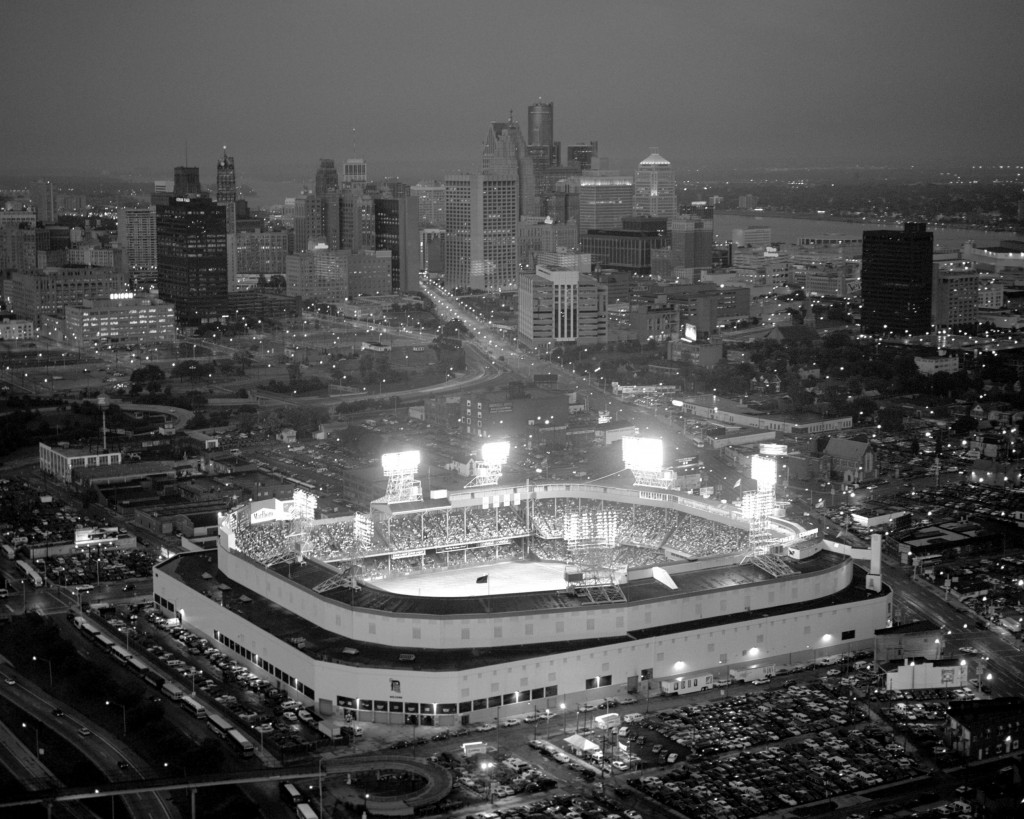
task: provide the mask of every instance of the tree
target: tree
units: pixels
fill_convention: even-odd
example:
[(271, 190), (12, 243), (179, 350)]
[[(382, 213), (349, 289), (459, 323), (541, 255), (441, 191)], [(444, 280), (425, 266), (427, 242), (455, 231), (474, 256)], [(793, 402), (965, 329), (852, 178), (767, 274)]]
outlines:
[(132, 372), (130, 379), (132, 395), (137, 395), (144, 390), (150, 393), (157, 393), (161, 391), (166, 380), (166, 373), (158, 366), (154, 364), (148, 364)]

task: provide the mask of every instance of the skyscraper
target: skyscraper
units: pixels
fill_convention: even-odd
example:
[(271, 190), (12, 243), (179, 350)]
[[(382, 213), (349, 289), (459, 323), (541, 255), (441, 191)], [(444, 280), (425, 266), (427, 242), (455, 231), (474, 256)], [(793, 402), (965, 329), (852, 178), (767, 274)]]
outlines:
[(376, 250), (387, 250), (391, 252), (392, 267), (391, 292), (411, 292), (419, 290), (418, 272), (419, 268), (419, 226), (417, 202), (411, 196), (393, 199), (376, 199), (373, 204), (375, 225), (374, 236)]
[(527, 145), (530, 153), (536, 163), (543, 167), (558, 166), (561, 160), (561, 144), (554, 140), (554, 119), (553, 102), (537, 102), (528, 107)]
[(674, 172), (670, 163), (657, 153), (656, 149), (652, 149), (652, 153), (639, 163), (635, 176), (633, 210), (638, 215), (663, 216), (671, 218), (678, 213), (676, 201), (676, 186)]
[(234, 157), (227, 155), (225, 146), (222, 159), (217, 162), (216, 187), (216, 200), (218, 204), (226, 205), (236, 203), (237, 194)]
[(321, 159), (320, 164), (316, 172), (314, 186), (314, 194), (319, 197), (324, 195), (327, 191), (339, 189), (339, 176), (333, 159)]
[(592, 158), (598, 154), (598, 141), (593, 141), (585, 143), (578, 143), (567, 147), (567, 164), (575, 167), (582, 171), (591, 169), (592, 165)]
[(197, 196), (201, 194), (199, 168), (191, 166), (179, 166), (174, 168), (174, 181), (173, 194), (176, 196)]
[[(224, 208), (206, 197), (197, 195), (190, 196), (174, 195), (164, 204), (158, 205), (156, 213), (157, 248), (157, 283), (161, 298), (174, 304), (179, 321), (196, 324), (216, 316), (225, 305), (229, 286), (228, 272), (226, 218)], [(194, 181), (198, 187), (197, 173)]]
[(456, 174), (445, 177), (446, 200), (445, 283), (452, 288), (468, 288), (493, 291), (510, 291), (516, 288), (518, 183), (514, 176), (497, 177), (474, 174)]
[(541, 216), (541, 207), (536, 194), (536, 184), (533, 161), (518, 123), (513, 118), (511, 112), (507, 122), (493, 122), (488, 130), (483, 152), (483, 172), (485, 176), (498, 178), (503, 177), (512, 177), (517, 181), (519, 200), (517, 216)]
[(582, 173), (579, 182), (579, 223), (581, 235), (585, 230), (606, 229), (621, 229), (623, 219), (632, 215), (634, 182), (633, 177), (616, 171), (591, 169)]
[(358, 158), (350, 158), (345, 161), (343, 168), (343, 178), (342, 180), (345, 185), (354, 185), (358, 186), (365, 185), (367, 181), (367, 166), (365, 160)]
[(419, 219), (422, 226), (440, 227), (444, 226), (445, 189), (443, 184), (435, 180), (424, 180), (411, 187), (411, 195), (417, 199)]
[(862, 292), (862, 332), (870, 334), (904, 334), (915, 335), (927, 333), (931, 330), (933, 283), (933, 235), (924, 223), (906, 223), (903, 230), (876, 230), (863, 232), (861, 288)]
[(157, 284), (156, 207), (125, 208), (119, 211), (117, 221), (117, 242), (124, 252), (124, 258), (136, 289), (146, 290)]

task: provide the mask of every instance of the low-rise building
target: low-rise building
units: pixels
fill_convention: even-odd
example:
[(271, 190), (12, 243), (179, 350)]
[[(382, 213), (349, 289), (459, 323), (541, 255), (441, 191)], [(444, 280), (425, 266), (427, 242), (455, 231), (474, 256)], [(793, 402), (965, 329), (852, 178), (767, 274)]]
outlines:
[(72, 482), (74, 470), (90, 467), (116, 465), (122, 462), (122, 456), (120, 452), (94, 452), (90, 450), (67, 448), (52, 448), (41, 441), (38, 446), (40, 470), (45, 474), (51, 475), (66, 483)]
[(944, 733), (946, 744), (967, 759), (978, 760), (1007, 754), (1019, 750), (1024, 729), (1024, 697), (1004, 697), (987, 700), (955, 701), (950, 703), (947, 715), (948, 720)]

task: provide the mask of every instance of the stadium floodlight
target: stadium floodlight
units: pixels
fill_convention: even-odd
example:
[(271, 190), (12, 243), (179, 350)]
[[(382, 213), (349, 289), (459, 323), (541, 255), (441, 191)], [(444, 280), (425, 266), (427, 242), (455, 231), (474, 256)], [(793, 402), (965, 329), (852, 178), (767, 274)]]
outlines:
[(481, 456), (475, 467), (475, 475), (465, 487), (469, 488), (497, 485), (500, 481), (503, 465), (507, 463), (510, 451), (510, 444), (508, 440), (502, 441), (492, 441), (485, 443), (481, 446)]
[(631, 469), (637, 468), (646, 471), (659, 471), (663, 466), (664, 461), (662, 439), (630, 436), (623, 438), (623, 458), (626, 468)]
[(415, 475), (419, 465), (421, 454), (419, 450), (408, 450), (406, 451), (383, 454), (381, 461), (384, 475), (389, 479), (388, 487), (385, 495), (377, 501), (387, 503), (396, 503), (416, 501), (422, 500), (422, 489), (419, 481), (415, 480)]
[(751, 458), (751, 476), (757, 483), (759, 490), (774, 491), (777, 478), (777, 463), (774, 458), (763, 456), (765, 455), (756, 455)]
[(510, 442), (506, 440), (504, 441), (493, 441), (485, 443), (481, 447), (481, 459), (488, 464), (499, 465), (504, 465), (508, 460), (510, 452)]
[(770, 456), (777, 457), (787, 455), (788, 451), (787, 445), (783, 444), (778, 444), (762, 443), (760, 446), (760, 454), (764, 456)]
[(388, 453), (383, 454), (381, 461), (385, 476), (390, 476), (393, 474), (410, 472), (414, 474), (419, 466), (421, 454), (419, 450), (408, 450), (408, 451)]
[(634, 473), (634, 485), (658, 488), (670, 488), (676, 480), (675, 470), (664, 470), (664, 453), (661, 439), (630, 436), (622, 438), (623, 459), (624, 467)]

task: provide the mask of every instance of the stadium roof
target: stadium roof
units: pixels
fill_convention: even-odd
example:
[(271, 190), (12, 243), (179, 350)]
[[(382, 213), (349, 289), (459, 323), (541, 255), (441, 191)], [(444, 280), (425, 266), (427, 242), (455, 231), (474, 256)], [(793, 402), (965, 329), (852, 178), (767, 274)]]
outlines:
[[(180, 554), (159, 565), (159, 569), (206, 595), (221, 591), (223, 605), (281, 640), (302, 636), (306, 641), (304, 652), (349, 665), (428, 670), (471, 668), (481, 664), (481, 648), (424, 649), (420, 646), (403, 648), (355, 641), (317, 627), (309, 621), (215, 571), (211, 564), (213, 550)], [(364, 587), (356, 590), (341, 587), (324, 595), (346, 604), (399, 614), (433, 616), (487, 616), (531, 611), (581, 609), (582, 603), (571, 594), (547, 591), (457, 598), (408, 596)], [(864, 599), (878, 594), (864, 590), (864, 571), (855, 566), (853, 583), (844, 591), (815, 600), (687, 622), (628, 633), (620, 637), (486, 648), (488, 661), (510, 661), (628, 642), (643, 636), (676, 633), (755, 618)], [(649, 577), (622, 585), (628, 603), (699, 593), (741, 584), (773, 580), (765, 572), (751, 565), (738, 565), (673, 574), (680, 588), (672, 591)], [(329, 568), (309, 560), (301, 565), (279, 565), (270, 569), (309, 589), (332, 575)], [(799, 572), (816, 572), (848, 558), (823, 551), (813, 557), (792, 564)], [(405, 653), (415, 653), (414, 662), (398, 660)]]

